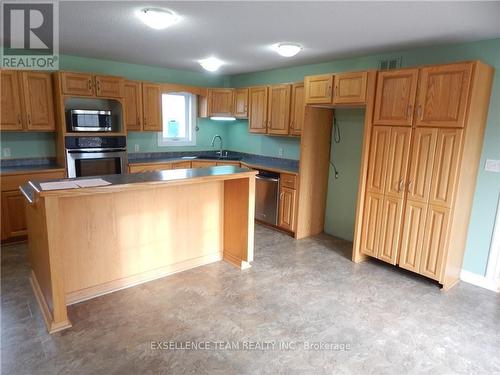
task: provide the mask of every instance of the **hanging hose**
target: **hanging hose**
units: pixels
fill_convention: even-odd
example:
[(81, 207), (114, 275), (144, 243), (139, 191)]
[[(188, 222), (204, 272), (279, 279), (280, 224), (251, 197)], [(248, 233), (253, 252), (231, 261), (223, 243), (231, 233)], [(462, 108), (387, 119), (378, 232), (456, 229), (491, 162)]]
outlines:
[[(337, 120), (334, 116), (333, 131), (333, 137), (334, 143), (338, 143), (337, 144), (341, 142), (341, 135), (340, 128), (337, 122)], [(335, 179), (338, 179), (339, 177), (339, 173), (334, 163), (330, 160), (330, 163), (334, 170), (334, 175)]]

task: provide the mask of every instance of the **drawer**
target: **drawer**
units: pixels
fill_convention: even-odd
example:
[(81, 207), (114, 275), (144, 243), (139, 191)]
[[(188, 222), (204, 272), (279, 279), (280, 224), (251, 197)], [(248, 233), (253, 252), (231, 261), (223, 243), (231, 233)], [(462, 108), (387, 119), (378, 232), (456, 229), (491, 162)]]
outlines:
[(286, 187), (292, 189), (296, 189), (297, 187), (297, 176), (292, 174), (286, 174), (282, 173), (280, 176), (280, 183), (282, 187)]
[(172, 169), (187, 169), (191, 168), (191, 162), (189, 161), (185, 161), (187, 162), (181, 162), (173, 163), (172, 165)]
[(205, 168), (212, 167), (216, 166), (216, 162), (208, 161), (192, 161), (191, 168)]
[(217, 162), (217, 166), (233, 166), (240, 167), (240, 162), (234, 161), (224, 161), (222, 162)]
[(129, 165), (129, 172), (132, 173), (140, 173), (144, 172), (153, 171), (167, 170), (172, 169), (172, 167), (171, 163), (162, 163), (164, 164), (157, 163), (159, 164), (138, 165)]
[(38, 173), (36, 172), (32, 172), (24, 174), (8, 175), (1, 177), (1, 191), (9, 191), (18, 190), (19, 186), (26, 184), (30, 180), (36, 181), (41, 180), (45, 180), (65, 178), (65, 171), (61, 170), (56, 171), (46, 171)]

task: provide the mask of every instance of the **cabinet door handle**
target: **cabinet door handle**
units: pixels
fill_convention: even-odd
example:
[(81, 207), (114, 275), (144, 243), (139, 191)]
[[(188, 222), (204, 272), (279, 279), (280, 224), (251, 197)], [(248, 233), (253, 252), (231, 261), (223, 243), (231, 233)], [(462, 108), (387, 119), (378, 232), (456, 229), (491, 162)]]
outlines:
[(147, 123), (146, 119), (146, 116), (144, 116), (144, 123), (143, 121), (144, 125), (145, 127)]
[(410, 179), (408, 183), (408, 192), (412, 194), (413, 194), (412, 190), (413, 180)]
[(417, 113), (419, 120), (422, 120), (423, 119), (423, 115), (422, 106), (420, 103), (417, 108)]
[(22, 114), (18, 113), (17, 118), (18, 124), (21, 125), (22, 124), (21, 115)]
[(402, 178), (401, 177), (398, 183), (398, 192), (402, 192), (404, 189), (404, 182)]
[(283, 200), (284, 194), (282, 191), (280, 194), (280, 200)]
[(28, 123), (29, 127), (31, 124), (31, 117), (30, 113), (27, 114)]
[(137, 122), (140, 127), (141, 121), (140, 120), (140, 116), (137, 116)]
[(410, 105), (412, 104), (408, 105), (407, 112), (407, 117), (409, 120), (412, 116), (412, 105)]
[(332, 92), (332, 86), (329, 85), (328, 87), (327, 96), (331, 96)]
[(97, 86), (97, 92), (100, 92), (101, 91), (101, 87), (100, 82), (99, 80), (96, 80)]
[(294, 121), (291, 121), (290, 124), (290, 128), (293, 129), (294, 125)]
[(92, 82), (92, 81), (90, 78), (88, 81), (88, 90), (91, 91), (92, 91), (92, 85), (93, 87)]

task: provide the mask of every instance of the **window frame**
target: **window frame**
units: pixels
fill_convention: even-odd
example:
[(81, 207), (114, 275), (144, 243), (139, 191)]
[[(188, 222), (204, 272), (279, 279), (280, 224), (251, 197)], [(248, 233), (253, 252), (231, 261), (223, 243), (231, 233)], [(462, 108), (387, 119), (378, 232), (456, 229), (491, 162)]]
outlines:
[[(162, 92), (162, 101), (161, 99), (162, 105), (162, 131), (158, 133), (158, 147), (173, 147), (192, 146), (196, 146), (197, 120), (197, 97), (195, 94), (188, 92)], [(163, 121), (163, 95), (181, 95), (187, 98), (189, 102), (189, 108), (186, 108), (186, 116), (190, 116), (187, 122), (187, 127), (186, 131), (187, 137), (176, 139), (163, 137), (165, 123), (164, 125)]]

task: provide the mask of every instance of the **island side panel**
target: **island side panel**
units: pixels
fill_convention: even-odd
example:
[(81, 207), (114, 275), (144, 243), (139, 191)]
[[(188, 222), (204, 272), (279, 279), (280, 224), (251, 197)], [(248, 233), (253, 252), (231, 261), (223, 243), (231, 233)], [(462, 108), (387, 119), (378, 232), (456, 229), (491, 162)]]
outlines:
[(254, 224), (255, 202), (255, 175), (248, 178), (230, 180), (226, 180), (224, 184), (224, 259), (242, 269), (249, 268), (249, 263), (253, 261), (254, 241)]
[(105, 193), (61, 197), (60, 225), (65, 229), (60, 238), (66, 250), (64, 258), (65, 282), (68, 303), (73, 303), (115, 290), (158, 278), (176, 272), (217, 261), (222, 259), (224, 181), (212, 181), (178, 185), (158, 185), (137, 189), (117, 188)]
[(72, 326), (68, 319), (65, 299), (64, 276), (62, 266), (62, 256), (59, 252), (59, 229), (58, 224), (59, 203), (57, 197), (39, 198), (34, 204), (26, 204), (29, 245), (29, 258), (32, 270), (30, 281), (39, 304), (48, 330), (52, 333)]

